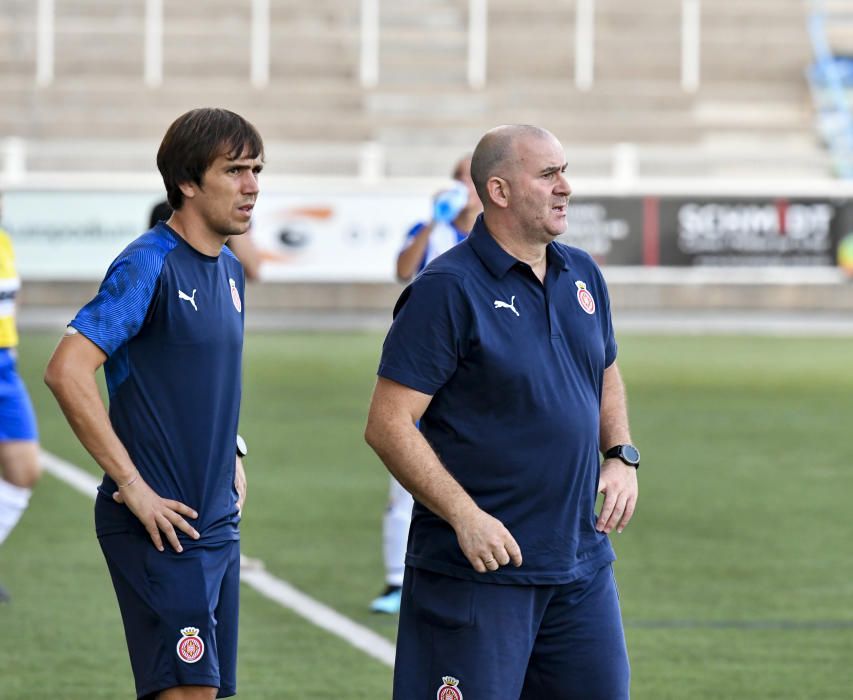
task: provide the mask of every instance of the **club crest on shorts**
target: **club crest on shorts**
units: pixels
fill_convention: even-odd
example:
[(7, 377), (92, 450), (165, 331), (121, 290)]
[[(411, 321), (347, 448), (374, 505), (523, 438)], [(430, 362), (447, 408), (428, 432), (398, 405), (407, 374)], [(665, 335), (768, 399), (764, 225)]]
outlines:
[(203, 657), (205, 648), (204, 643), (199, 634), (199, 629), (194, 627), (185, 627), (180, 630), (183, 635), (177, 644), (177, 653), (180, 659), (185, 662), (191, 664), (198, 662)]
[(233, 278), (229, 278), (229, 282), (232, 300), (235, 308), (238, 312), (242, 312), (242, 305), (238, 290), (237, 290), (235, 281)]
[(581, 281), (576, 281), (575, 284), (578, 289), (577, 294), (577, 299), (581, 307), (586, 313), (591, 315), (594, 314), (596, 308), (594, 299), (588, 289), (585, 282)]
[(439, 700), (464, 700), (461, 691), (458, 686), (459, 680), (450, 676), (444, 676), (442, 679), (444, 684), (438, 689), (436, 698)]

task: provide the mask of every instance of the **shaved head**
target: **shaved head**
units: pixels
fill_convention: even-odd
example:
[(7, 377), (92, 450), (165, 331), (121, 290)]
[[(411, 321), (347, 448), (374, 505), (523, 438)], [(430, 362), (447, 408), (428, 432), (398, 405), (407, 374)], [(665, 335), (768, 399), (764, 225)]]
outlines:
[(489, 205), (489, 197), (487, 187), (488, 180), (492, 177), (511, 169), (513, 164), (518, 158), (515, 144), (519, 141), (525, 139), (539, 139), (548, 138), (556, 140), (550, 132), (542, 128), (530, 125), (503, 125), (490, 130), (481, 138), (475, 149), (471, 159), (471, 175), (475, 188), (484, 207)]

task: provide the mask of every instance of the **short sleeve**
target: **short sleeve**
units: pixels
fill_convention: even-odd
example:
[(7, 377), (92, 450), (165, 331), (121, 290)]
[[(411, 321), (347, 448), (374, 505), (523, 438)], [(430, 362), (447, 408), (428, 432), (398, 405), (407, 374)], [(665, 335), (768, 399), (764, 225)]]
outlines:
[(401, 252), (409, 247), (412, 243), (415, 237), (422, 231), (425, 226), (424, 222), (420, 222), (411, 227), (407, 232), (404, 239), (403, 244), (401, 248)]
[(605, 368), (610, 367), (616, 359), (618, 350), (612, 320), (609, 293), (606, 282), (600, 269), (596, 264), (595, 268), (601, 290), (601, 296), (603, 300), (602, 330), (605, 352)]
[(383, 345), (378, 375), (397, 382), (428, 395), (434, 395), (453, 375), (464, 350), (468, 346), (472, 330), (472, 315), (460, 277), (451, 274), (427, 271), (405, 289), (395, 307), (394, 320)]
[(149, 308), (159, 286), (159, 279), (164, 260), (162, 253), (152, 248), (137, 247), (132, 250), (126, 250), (111, 264), (96, 296), (80, 310), (70, 324), (110, 356), (139, 332), (147, 316)]

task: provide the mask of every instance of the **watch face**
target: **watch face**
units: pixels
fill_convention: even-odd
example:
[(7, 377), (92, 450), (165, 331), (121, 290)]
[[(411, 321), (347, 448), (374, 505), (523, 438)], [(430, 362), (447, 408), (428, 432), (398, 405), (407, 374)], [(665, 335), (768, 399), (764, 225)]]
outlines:
[(623, 459), (629, 463), (634, 464), (638, 464), (640, 461), (640, 454), (638, 450), (632, 445), (622, 445), (622, 455)]
[(247, 446), (245, 440), (238, 434), (236, 437), (236, 443), (237, 453), (242, 457), (247, 455)]

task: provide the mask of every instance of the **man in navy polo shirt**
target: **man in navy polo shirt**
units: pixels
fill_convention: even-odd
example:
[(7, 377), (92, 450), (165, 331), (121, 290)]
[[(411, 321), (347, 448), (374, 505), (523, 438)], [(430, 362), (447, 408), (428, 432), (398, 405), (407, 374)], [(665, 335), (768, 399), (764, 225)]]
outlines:
[[(138, 698), (165, 700), (208, 700), (235, 695), (239, 577), (239, 522), (245, 494), (245, 475), (236, 454), (241, 388), (244, 275), (239, 261), (224, 245), (230, 236), (245, 234), (249, 227), (263, 161), (263, 142), (254, 127), (238, 115), (223, 109), (197, 109), (180, 116), (168, 129), (156, 158), (174, 213), (130, 244), (112, 263), (96, 297), (77, 313), (49, 363), (45, 378), (78, 438), (105, 472), (95, 505), (96, 533), (109, 568), (122, 616)], [(109, 396), (109, 414), (100, 397), (94, 374), (103, 364)]]
[[(388, 469), (417, 499), (409, 539), (394, 679), (395, 700), (543, 700), (621, 700), (629, 697), (629, 666), (611, 561), (615, 559), (607, 534), (628, 525), (637, 501), (639, 453), (630, 444), (625, 393), (617, 365), (607, 290), (600, 271), (588, 254), (554, 241), (565, 229), (569, 189), (563, 148), (551, 133), (533, 126), (501, 126), (485, 134), (473, 154), (472, 177), (485, 210), (467, 239), (437, 259), (401, 294), (384, 346), (365, 436)], [(600, 515), (594, 512), (598, 492), (605, 493)], [(599, 447), (607, 454), (600, 464)]]

